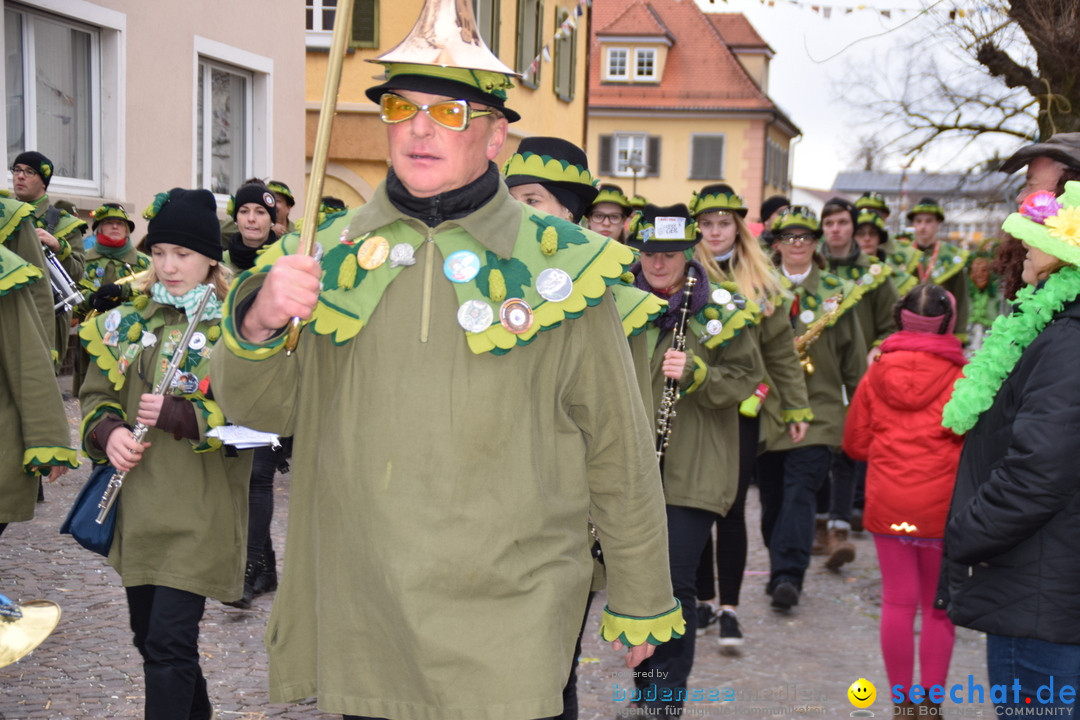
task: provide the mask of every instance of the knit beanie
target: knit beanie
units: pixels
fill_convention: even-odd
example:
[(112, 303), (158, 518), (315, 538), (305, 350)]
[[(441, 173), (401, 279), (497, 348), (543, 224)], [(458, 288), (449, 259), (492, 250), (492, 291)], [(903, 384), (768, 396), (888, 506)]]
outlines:
[(276, 198), (266, 185), (251, 183), (241, 187), (233, 198), (230, 204), (229, 213), (235, 222), (239, 210), (243, 205), (251, 203), (262, 206), (269, 213), (272, 223), (276, 221)]
[(35, 170), (42, 178), (46, 189), (49, 185), (53, 172), (53, 166), (50, 160), (40, 152), (34, 151), (25, 151), (17, 156), (12, 165), (25, 165)]
[(775, 212), (782, 207), (790, 205), (790, 201), (785, 197), (780, 195), (776, 195), (770, 197), (763, 202), (761, 206), (760, 213), (761, 221), (764, 222)]
[(159, 193), (152, 204), (143, 214), (149, 221), (145, 244), (148, 249), (158, 242), (170, 243), (190, 249), (214, 260), (221, 261), (223, 256), (216, 202), (210, 190), (174, 188), (167, 193)]

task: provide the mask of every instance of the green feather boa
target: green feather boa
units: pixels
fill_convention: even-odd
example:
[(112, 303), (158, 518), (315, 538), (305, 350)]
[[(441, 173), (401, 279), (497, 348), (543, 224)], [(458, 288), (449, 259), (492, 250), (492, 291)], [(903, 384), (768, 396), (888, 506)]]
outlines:
[(1017, 295), (1013, 314), (996, 318), (981, 348), (965, 368), (963, 377), (956, 382), (953, 394), (943, 412), (943, 425), (961, 435), (973, 427), (982, 413), (990, 408), (1002, 384), (1012, 371), (1024, 351), (1062, 308), (1080, 295), (1080, 268), (1069, 265), (1052, 274), (1041, 288), (1026, 285)]

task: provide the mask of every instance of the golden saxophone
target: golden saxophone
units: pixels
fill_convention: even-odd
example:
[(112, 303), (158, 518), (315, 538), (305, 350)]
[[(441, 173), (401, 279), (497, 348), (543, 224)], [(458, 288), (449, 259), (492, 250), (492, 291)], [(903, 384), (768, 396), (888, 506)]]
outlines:
[[(666, 377), (664, 390), (660, 405), (657, 412), (657, 434), (656, 445), (657, 459), (662, 463), (665, 452), (669, 444), (673, 424), (676, 414), (675, 407), (679, 398), (679, 380)], [(680, 315), (679, 320), (673, 331), (673, 336), (671, 348), (681, 352), (685, 352), (685, 335), (693, 289), (697, 281), (694, 276), (692, 267), (688, 266), (683, 292), (683, 296), (679, 311)]]
[(836, 317), (840, 314), (841, 296), (835, 296), (826, 301), (827, 305), (830, 301), (835, 301), (834, 306), (809, 325), (803, 334), (795, 338), (795, 348), (799, 357), (799, 361), (807, 375), (812, 375), (814, 371), (814, 365), (808, 353), (811, 346), (819, 339), (826, 328), (835, 321)]
[[(171, 387), (179, 367), (186, 355), (189, 345), (214, 290), (213, 285), (206, 285), (198, 306), (189, 318), (188, 326), (158, 384), (154, 390), (154, 395), (164, 395)], [(110, 478), (98, 506), (99, 512), (95, 520), (99, 525), (104, 523), (117, 498), (127, 471), (118, 471)], [(138, 421), (132, 433), (136, 442), (140, 444), (150, 428)]]

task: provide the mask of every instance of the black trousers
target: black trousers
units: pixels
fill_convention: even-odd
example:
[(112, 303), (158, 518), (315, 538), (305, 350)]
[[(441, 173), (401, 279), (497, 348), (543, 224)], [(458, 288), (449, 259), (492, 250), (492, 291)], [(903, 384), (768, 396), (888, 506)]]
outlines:
[(201, 671), (198, 648), (199, 626), (205, 607), (205, 597), (168, 587), (144, 585), (125, 588), (128, 600), (131, 626), (135, 645), (143, 659), (146, 689), (145, 720), (210, 720), (212, 709), (207, 692), (207, 685)]
[(793, 582), (799, 590), (809, 563), (814, 531), (815, 495), (827, 478), (832, 460), (832, 452), (828, 446), (799, 446), (790, 450), (763, 453), (758, 459), (757, 474), (762, 510), (761, 524), (764, 541), (770, 552), (771, 571), (770, 590), (782, 580)]
[[(733, 504), (725, 516), (717, 516), (715, 554), (711, 539), (706, 545), (701, 557), (697, 577), (697, 599), (704, 601), (717, 597), (715, 585), (719, 585), (719, 604), (738, 606), (745, 569), (748, 547), (745, 513), (747, 492), (755, 476), (760, 419), (739, 415), (739, 469), (737, 494)], [(715, 576), (712, 568), (715, 555)]]
[[(715, 513), (701, 509), (667, 505), (670, 571), (674, 594), (681, 604), (686, 626), (683, 636), (658, 646), (653, 656), (645, 660), (635, 669), (635, 685), (643, 691), (654, 684), (660, 689), (685, 689), (694, 662), (697, 616), (696, 609), (697, 571), (702, 551), (710, 539), (711, 527), (716, 518)], [(681, 708), (681, 702), (663, 704), (670, 708)]]
[(291, 452), (291, 438), (282, 438), (282, 449), (274, 450), (267, 445), (254, 449), (249, 491), (249, 516), (247, 558), (249, 562), (259, 562), (272, 548), (270, 531), (274, 507), (273, 493), (275, 473)]

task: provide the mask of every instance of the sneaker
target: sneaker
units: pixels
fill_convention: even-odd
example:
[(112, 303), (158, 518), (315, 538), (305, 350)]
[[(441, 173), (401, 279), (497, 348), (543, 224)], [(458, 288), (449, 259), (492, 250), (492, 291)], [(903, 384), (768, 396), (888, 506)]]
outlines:
[(715, 608), (710, 603), (699, 603), (696, 608), (697, 618), (697, 635), (704, 635), (707, 631), (708, 627), (717, 622), (718, 615)]
[(799, 591), (793, 583), (787, 580), (782, 580), (777, 583), (772, 592), (772, 601), (771, 605), (774, 609), (785, 611), (798, 604), (799, 600)]
[(720, 613), (718, 621), (719, 625), (719, 643), (722, 648), (731, 648), (741, 646), (744, 639), (735, 613), (726, 609)]

